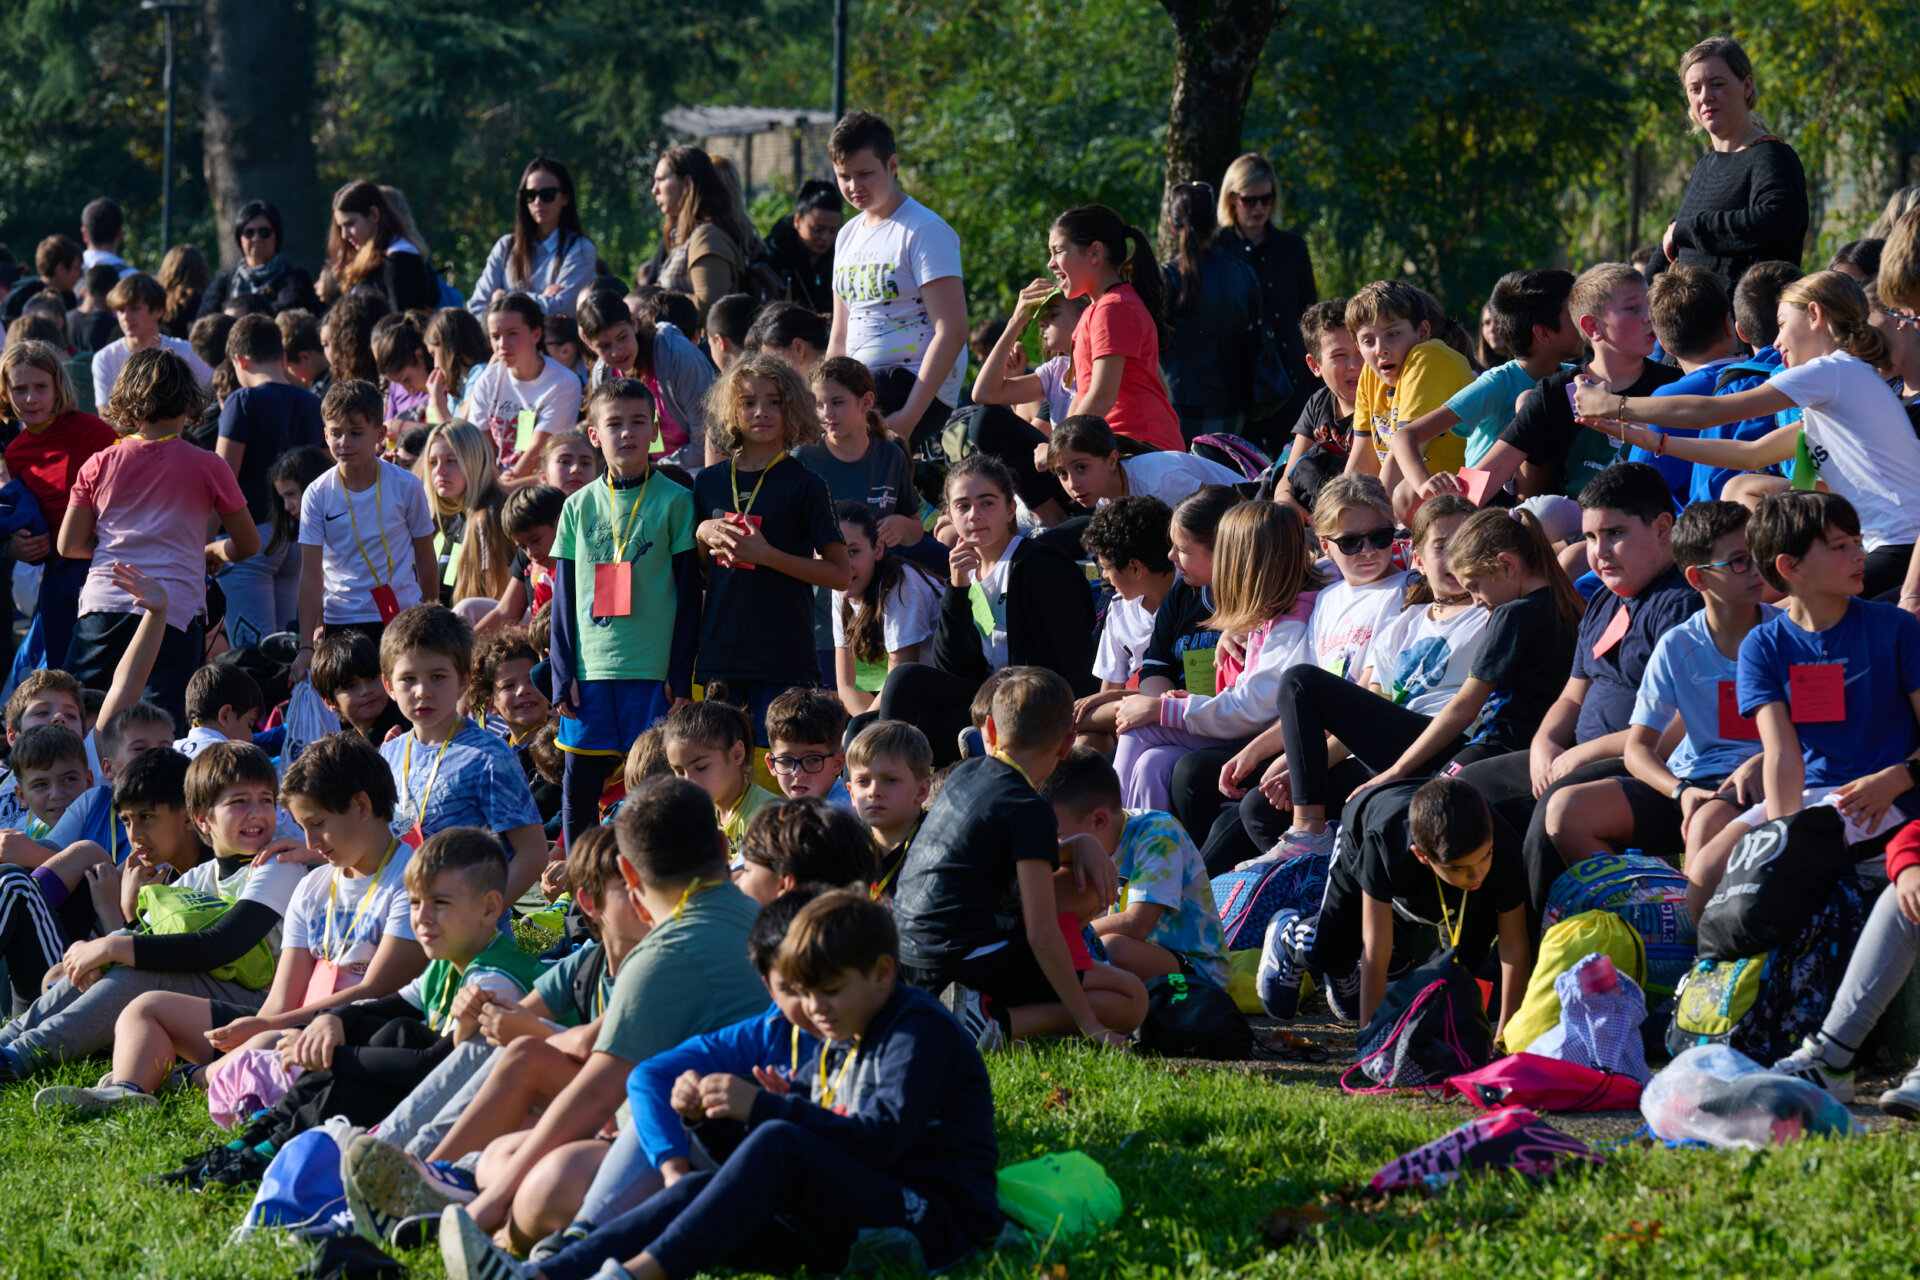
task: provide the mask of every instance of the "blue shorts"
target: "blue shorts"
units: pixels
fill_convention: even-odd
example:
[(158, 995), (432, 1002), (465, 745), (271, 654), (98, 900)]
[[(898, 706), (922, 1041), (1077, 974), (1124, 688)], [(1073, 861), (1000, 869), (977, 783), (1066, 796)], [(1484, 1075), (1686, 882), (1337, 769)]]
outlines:
[(670, 704), (664, 680), (580, 680), (580, 707), (575, 718), (560, 718), (556, 742), (562, 750), (582, 754), (625, 755), (641, 734), (668, 715)]

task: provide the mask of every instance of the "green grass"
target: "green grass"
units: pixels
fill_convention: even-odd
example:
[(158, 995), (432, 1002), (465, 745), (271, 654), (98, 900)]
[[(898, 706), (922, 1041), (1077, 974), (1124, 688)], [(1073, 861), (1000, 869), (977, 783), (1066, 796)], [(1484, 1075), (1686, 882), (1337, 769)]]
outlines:
[[(1399, 1153), (1443, 1133), (1471, 1114), (1458, 1104), (1343, 1096), (1321, 1085), (1060, 1048), (1002, 1058), (994, 1063), (1003, 1163), (1064, 1149), (1085, 1149), (1115, 1176), (1127, 1205), (1120, 1223), (1097, 1238), (991, 1255), (955, 1275), (1037, 1280), (1102, 1276), (1179, 1280), (1232, 1276), (1391, 1277), (1876, 1277), (1913, 1272), (1920, 1203), (1920, 1130), (1888, 1121), (1853, 1139), (1807, 1142), (1766, 1153), (1712, 1153), (1637, 1146), (1608, 1151), (1608, 1166), (1535, 1185), (1507, 1175), (1477, 1177), (1437, 1195), (1332, 1200)], [(171, 1095), (163, 1107), (88, 1120), (62, 1122), (31, 1111), (32, 1084), (0, 1091), (0, 1277), (286, 1278), (307, 1256), (268, 1237), (226, 1245), (248, 1202), (244, 1193), (196, 1195), (147, 1188), (139, 1176), (170, 1168), (214, 1137), (198, 1096)], [(1269, 1244), (1259, 1225), (1278, 1206), (1324, 1206), (1328, 1218), (1292, 1245)], [(437, 1252), (429, 1248), (404, 1259), (423, 1280), (442, 1275)], [(58, 1081), (91, 1084), (99, 1068), (73, 1067)]]

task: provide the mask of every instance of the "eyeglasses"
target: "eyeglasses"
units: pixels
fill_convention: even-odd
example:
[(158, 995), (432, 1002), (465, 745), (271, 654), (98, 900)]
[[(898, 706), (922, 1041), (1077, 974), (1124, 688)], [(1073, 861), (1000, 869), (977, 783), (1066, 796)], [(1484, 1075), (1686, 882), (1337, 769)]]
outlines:
[(1920, 313), (1901, 309), (1884, 304), (1879, 308), (1899, 327), (1909, 327), (1920, 326)]
[(1703, 569), (1725, 568), (1736, 575), (1745, 575), (1756, 567), (1753, 557), (1745, 552), (1730, 557), (1727, 561), (1706, 563), (1696, 566)]
[(825, 754), (812, 753), (802, 756), (780, 756), (770, 755), (766, 757), (766, 763), (774, 773), (783, 775), (801, 772), (811, 775), (821, 771), (830, 757)]
[(525, 203), (531, 204), (536, 202), (545, 203), (554, 203), (561, 197), (561, 188), (557, 186), (543, 186), (535, 188), (525, 188), (522, 192), (522, 198)]
[(1244, 206), (1251, 207), (1271, 207), (1275, 200), (1275, 193), (1271, 190), (1265, 193), (1234, 193), (1234, 199)]
[(1378, 550), (1386, 549), (1393, 543), (1395, 531), (1392, 526), (1384, 526), (1367, 532), (1327, 539), (1343, 555), (1357, 555), (1365, 545)]
[(242, 229), (238, 237), (243, 240), (264, 239), (273, 238), (274, 232), (271, 226), (250, 226)]

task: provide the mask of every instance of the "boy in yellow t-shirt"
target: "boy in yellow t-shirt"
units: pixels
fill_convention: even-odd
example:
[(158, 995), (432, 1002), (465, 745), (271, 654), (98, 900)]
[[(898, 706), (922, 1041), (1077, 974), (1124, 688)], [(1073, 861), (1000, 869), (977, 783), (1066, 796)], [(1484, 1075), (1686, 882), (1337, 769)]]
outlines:
[[(1390, 493), (1401, 478), (1399, 465), (1391, 455), (1391, 439), (1401, 425), (1412, 422), (1440, 406), (1472, 381), (1473, 373), (1466, 358), (1440, 340), (1432, 338), (1425, 300), (1416, 290), (1398, 281), (1375, 281), (1349, 299), (1344, 317), (1360, 348), (1365, 364), (1355, 393), (1354, 446), (1349, 455), (1347, 472), (1379, 476)], [(1463, 465), (1465, 440), (1448, 434), (1429, 441), (1422, 455), (1430, 472), (1456, 471)], [(1363, 447), (1370, 436), (1372, 448)]]

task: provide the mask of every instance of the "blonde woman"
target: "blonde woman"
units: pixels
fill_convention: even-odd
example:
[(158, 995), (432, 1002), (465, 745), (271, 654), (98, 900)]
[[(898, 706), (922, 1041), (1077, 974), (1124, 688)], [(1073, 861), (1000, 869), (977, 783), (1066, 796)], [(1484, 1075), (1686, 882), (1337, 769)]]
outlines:
[[(1259, 420), (1276, 419), (1280, 431), (1288, 429), (1317, 380), (1307, 369), (1305, 348), (1300, 331), (1300, 317), (1305, 308), (1319, 300), (1307, 244), (1301, 236), (1272, 225), (1279, 199), (1276, 172), (1262, 155), (1247, 152), (1231, 162), (1222, 181), (1217, 204), (1218, 249), (1249, 266), (1261, 283), (1262, 314), (1279, 346), (1294, 392), (1287, 400), (1258, 404), (1254, 416)], [(1271, 438), (1272, 433), (1260, 428), (1254, 434)]]

